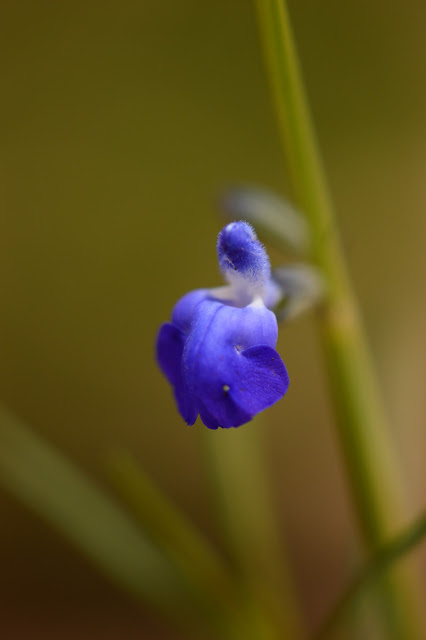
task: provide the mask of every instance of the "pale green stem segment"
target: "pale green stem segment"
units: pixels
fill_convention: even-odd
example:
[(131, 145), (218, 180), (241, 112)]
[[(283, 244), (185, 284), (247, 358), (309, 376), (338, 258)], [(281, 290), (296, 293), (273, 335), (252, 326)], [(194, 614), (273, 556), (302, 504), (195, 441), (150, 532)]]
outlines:
[(204, 429), (201, 435), (206, 449), (220, 522), (228, 548), (240, 578), (240, 588), (243, 599), (246, 603), (246, 617), (250, 624), (249, 638), (267, 640), (280, 640), (284, 638), (299, 640), (304, 637), (296, 600), (292, 592), (289, 571), (278, 534), (265, 467), (261, 417), (239, 429), (218, 429), (215, 433)]
[[(337, 412), (337, 425), (355, 507), (368, 551), (372, 553), (391, 536), (403, 516), (400, 480), (386, 425), (363, 329), (349, 280), (302, 83), (299, 65), (293, 41), (286, 3), (282, 0), (255, 0), (268, 70), (297, 207), (306, 213), (311, 226), (312, 238), (312, 259), (324, 276), (327, 290), (319, 321), (334, 402)], [(417, 605), (418, 589), (412, 576), (406, 579), (398, 572), (381, 584), (387, 603), (388, 638), (409, 640), (422, 637), (422, 613)]]
[[(139, 530), (135, 524), (117, 504), (97, 487), (83, 472), (69, 462), (56, 450), (15, 417), (0, 406), (0, 484), (51, 525), (79, 550), (99, 569), (117, 584), (134, 597), (147, 603), (166, 619), (192, 634), (211, 608), (211, 589), (195, 589), (193, 582), (194, 577), (178, 570), (151, 539)], [(210, 567), (210, 574), (224, 590), (224, 600), (229, 592), (229, 586), (219, 567), (216, 573)], [(230, 607), (226, 601), (217, 606), (219, 616)], [(202, 551), (198, 550), (198, 559), (203, 562)], [(208, 559), (203, 566), (211, 564), (212, 560)]]
[(380, 549), (370, 563), (360, 572), (340, 598), (328, 617), (314, 636), (314, 640), (324, 640), (337, 630), (339, 625), (355, 604), (358, 598), (370, 588), (378, 578), (426, 537), (426, 514), (423, 514), (417, 521)]

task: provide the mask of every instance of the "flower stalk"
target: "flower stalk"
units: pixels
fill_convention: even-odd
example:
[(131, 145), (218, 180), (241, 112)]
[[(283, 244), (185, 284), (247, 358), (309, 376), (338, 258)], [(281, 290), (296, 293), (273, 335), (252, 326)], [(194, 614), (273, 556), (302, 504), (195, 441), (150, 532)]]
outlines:
[[(403, 520), (402, 489), (394, 454), (391, 445), (369, 353), (356, 302), (349, 279), (302, 82), (297, 56), (293, 41), (286, 2), (282, 0), (255, 0), (266, 62), (296, 204), (307, 215), (311, 228), (312, 238), (311, 259), (324, 276), (327, 288), (323, 305), (318, 315), (319, 325), (337, 418), (336, 426), (341, 444), (353, 500), (367, 552), (371, 556)], [(422, 638), (421, 614), (416, 605), (416, 587), (413, 581), (398, 571), (380, 581), (380, 590), (386, 605), (383, 609), (388, 638), (406, 640)]]
[(205, 448), (212, 486), (221, 528), (229, 554), (232, 558), (239, 580), (247, 617), (250, 621), (251, 633), (249, 637), (254, 639), (277, 640), (284, 638), (302, 640), (305, 636), (302, 624), (302, 616), (293, 589), (289, 566), (277, 528), (265, 467), (262, 416), (256, 416), (253, 422), (238, 430), (220, 430), (212, 436), (205, 430), (201, 434)]

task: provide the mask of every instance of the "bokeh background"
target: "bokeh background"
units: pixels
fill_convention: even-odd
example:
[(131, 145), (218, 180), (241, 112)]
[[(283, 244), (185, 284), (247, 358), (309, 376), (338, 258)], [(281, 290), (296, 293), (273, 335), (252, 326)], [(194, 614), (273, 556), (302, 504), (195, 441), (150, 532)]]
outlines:
[[(108, 488), (105, 459), (114, 447), (128, 448), (161, 487), (216, 544), (221, 545), (204, 470), (203, 439), (210, 437), (237, 437), (238, 432), (209, 432), (200, 424), (188, 429), (176, 413), (170, 389), (155, 366), (153, 346), (158, 325), (168, 318), (173, 303), (189, 289), (219, 284), (214, 241), (222, 223), (216, 204), (222, 190), (233, 183), (249, 182), (289, 195), (285, 166), (264, 74), (252, 2), (143, 1), (69, 2), (4, 0), (0, 5), (0, 187), (1, 191), (0, 276), (0, 393), (5, 404)], [(354, 282), (361, 304), (403, 470), (411, 516), (420, 510), (426, 498), (426, 353), (425, 250), (426, 228), (426, 5), (421, 1), (291, 1), (290, 6), (307, 86)], [(313, 316), (283, 328), (278, 343), (292, 380), (288, 396), (265, 414), (264, 429), (276, 509), (307, 618), (312, 625), (323, 615), (351, 573), (348, 563), (358, 534), (349, 503)], [(9, 640), (33, 638), (176, 638), (146, 610), (131, 602), (43, 522), (0, 487), (0, 635)], [(417, 552), (418, 566), (426, 576), (424, 557)], [(285, 259), (273, 252), (274, 262)]]

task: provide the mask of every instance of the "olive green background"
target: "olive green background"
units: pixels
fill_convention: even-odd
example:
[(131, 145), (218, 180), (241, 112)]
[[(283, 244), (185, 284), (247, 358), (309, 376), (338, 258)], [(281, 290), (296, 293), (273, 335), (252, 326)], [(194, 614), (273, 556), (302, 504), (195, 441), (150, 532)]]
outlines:
[[(176, 412), (169, 387), (154, 363), (154, 341), (159, 324), (167, 319), (175, 301), (189, 289), (220, 284), (214, 242), (222, 222), (216, 203), (226, 186), (243, 182), (262, 185), (288, 195), (285, 168), (263, 69), (252, 2), (143, 1), (69, 2), (3, 0), (0, 4), (0, 188), (1, 192), (0, 275), (0, 389), (3, 402), (106, 486), (105, 458), (114, 447), (128, 448), (169, 495), (177, 501), (210, 538), (220, 543), (204, 471), (202, 442), (208, 437), (238, 438), (238, 431), (209, 432), (200, 424), (188, 429)], [(421, 1), (293, 1), (290, 5), (308, 91), (353, 278), (360, 299), (408, 489), (411, 515), (421, 508), (426, 496), (426, 354), (425, 251), (426, 229), (426, 5)], [(279, 348), (289, 371), (292, 385), (286, 398), (266, 413), (263, 423), (278, 517), (290, 549), (296, 581), (311, 624), (320, 618), (348, 577), (356, 534), (333, 430), (333, 416), (312, 316), (280, 329)], [(2, 491), (0, 495), (0, 634), (6, 638), (162, 638), (161, 625), (122, 596), (44, 524)], [(426, 569), (422, 556), (417, 554), (424, 576)], [(285, 259), (272, 251), (274, 263)]]

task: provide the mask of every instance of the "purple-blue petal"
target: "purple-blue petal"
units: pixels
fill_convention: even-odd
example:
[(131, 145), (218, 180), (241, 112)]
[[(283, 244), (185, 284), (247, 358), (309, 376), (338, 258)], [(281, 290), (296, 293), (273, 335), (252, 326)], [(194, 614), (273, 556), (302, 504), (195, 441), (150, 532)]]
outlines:
[(194, 314), (198, 304), (209, 296), (209, 291), (206, 289), (200, 289), (189, 292), (178, 301), (173, 310), (172, 317), (172, 322), (187, 335), (190, 331)]
[(177, 327), (173, 324), (169, 323), (164, 323), (160, 328), (157, 339), (157, 361), (164, 374), (173, 386), (181, 379), (182, 375), (181, 371), (183, 350), (185, 345), (186, 335)]
[(205, 300), (197, 306), (191, 331), (185, 344), (183, 355), (183, 369), (188, 389), (196, 404), (203, 422), (210, 428), (239, 426), (250, 420), (255, 414), (272, 405), (284, 395), (288, 387), (288, 375), (282, 360), (274, 348), (277, 337), (277, 327), (275, 315), (263, 306), (251, 305), (243, 308), (231, 307), (212, 300)]
[(157, 341), (157, 359), (160, 367), (173, 387), (177, 406), (184, 420), (190, 425), (194, 424), (198, 414), (205, 425), (211, 429), (237, 427), (251, 420), (253, 416), (275, 403), (286, 393), (289, 383), (288, 375), (284, 364), (275, 349), (277, 338), (277, 323), (275, 315), (260, 302), (240, 308), (209, 297), (209, 290), (196, 290), (183, 297), (175, 306), (171, 323), (162, 324)]
[(184, 420), (190, 425), (194, 424), (198, 415), (198, 411), (190, 394), (187, 385), (182, 369), (182, 357), (186, 339), (186, 335), (177, 327), (170, 323), (165, 323), (160, 328), (157, 339), (157, 360), (160, 367), (167, 378), (174, 388), (174, 393), (178, 408)]
[(220, 268), (223, 274), (236, 272), (249, 282), (265, 283), (269, 279), (270, 273), (270, 267), (269, 258), (265, 249), (260, 241), (259, 241), (253, 228), (249, 223), (242, 221), (237, 221), (229, 224), (219, 233), (217, 244), (217, 250)]
[(237, 377), (239, 384), (235, 385), (234, 394), (235, 402), (240, 406), (244, 406), (248, 412), (254, 415), (273, 404), (286, 393), (289, 385), (289, 377), (285, 366), (279, 354), (273, 348), (263, 345), (248, 348), (242, 352)]

